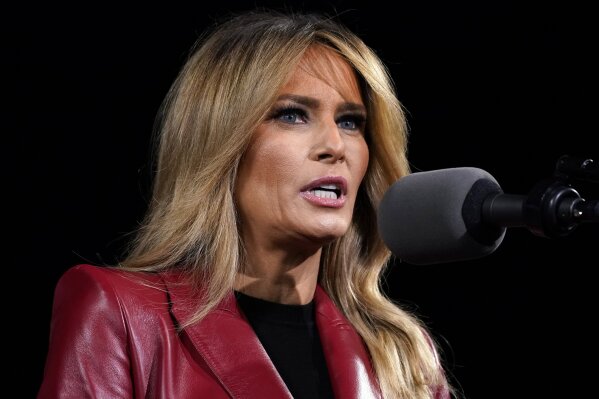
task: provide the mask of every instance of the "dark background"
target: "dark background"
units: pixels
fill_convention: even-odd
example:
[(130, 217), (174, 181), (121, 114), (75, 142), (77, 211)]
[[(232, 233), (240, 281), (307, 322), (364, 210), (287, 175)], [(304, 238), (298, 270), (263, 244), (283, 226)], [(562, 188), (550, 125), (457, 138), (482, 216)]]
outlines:
[[(150, 179), (149, 160), (151, 131), (158, 107), (198, 35), (217, 19), (255, 5), (281, 8), (281, 2), (253, 1), (221, 1), (216, 5), (145, 5), (140, 8), (104, 5), (77, 7), (32, 5), (4, 13), (1, 33), (6, 46), (2, 58), (5, 82), (3, 163), (5, 212), (5, 227), (4, 306), (10, 310), (3, 327), (10, 337), (3, 345), (9, 348), (8, 379), (20, 397), (34, 397), (41, 380), (47, 345), (53, 289), (58, 277), (69, 267), (80, 262), (112, 262), (122, 250), (125, 234), (135, 228), (146, 207)], [(489, 171), (508, 193), (525, 194), (540, 180), (552, 175), (558, 157), (568, 154), (599, 159), (597, 140), (597, 25), (590, 5), (495, 1), (467, 2), (398, 2), (307, 1), (289, 2), (287, 8), (335, 14), (374, 48), (388, 66), (396, 84), (398, 96), (407, 109), (411, 133), (409, 155), (414, 171), (471, 165)], [(523, 229), (510, 229), (498, 251), (480, 260), (425, 266), (397, 264), (388, 272), (388, 292), (423, 318), (440, 342), (447, 368), (467, 398), (583, 397), (595, 390), (597, 356), (595, 267), (598, 263), (599, 225), (582, 225), (566, 238), (542, 239)], [(585, 198), (599, 198), (598, 188), (589, 184), (576, 187)]]

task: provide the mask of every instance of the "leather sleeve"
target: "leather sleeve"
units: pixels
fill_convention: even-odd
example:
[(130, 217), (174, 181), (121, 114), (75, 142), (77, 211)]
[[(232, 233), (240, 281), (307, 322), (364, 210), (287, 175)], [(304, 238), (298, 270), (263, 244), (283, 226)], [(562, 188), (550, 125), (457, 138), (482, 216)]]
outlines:
[(68, 270), (60, 279), (55, 290), (51, 323), (49, 349), (45, 365), (43, 381), (37, 399), (70, 398), (129, 398), (133, 396), (127, 345), (127, 333), (126, 324), (119, 300), (110, 282), (110, 274), (88, 266), (77, 266)]
[(448, 388), (445, 384), (440, 386), (436, 389), (434, 398), (437, 399), (451, 399), (451, 396)]
[(443, 376), (444, 381), (440, 385), (433, 387), (433, 399), (450, 399), (452, 398), (445, 372), (442, 365), (437, 348), (430, 334), (426, 329), (421, 329), (424, 335), (432, 349), (434, 354), (436, 363), (439, 369)]

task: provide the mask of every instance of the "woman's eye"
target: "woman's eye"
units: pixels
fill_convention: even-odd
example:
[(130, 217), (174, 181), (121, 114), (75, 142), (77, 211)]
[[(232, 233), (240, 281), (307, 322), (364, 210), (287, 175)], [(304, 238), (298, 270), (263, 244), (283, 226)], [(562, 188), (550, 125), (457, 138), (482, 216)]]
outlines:
[(306, 123), (307, 119), (306, 112), (298, 108), (287, 108), (275, 111), (273, 118), (280, 121), (284, 123), (291, 124)]
[(348, 130), (359, 130), (364, 127), (365, 119), (362, 115), (347, 115), (349, 116), (344, 116), (338, 119), (337, 124), (341, 129)]
[(353, 130), (357, 128), (357, 125), (355, 121), (349, 120), (344, 120), (338, 123), (338, 124), (340, 128), (344, 129)]

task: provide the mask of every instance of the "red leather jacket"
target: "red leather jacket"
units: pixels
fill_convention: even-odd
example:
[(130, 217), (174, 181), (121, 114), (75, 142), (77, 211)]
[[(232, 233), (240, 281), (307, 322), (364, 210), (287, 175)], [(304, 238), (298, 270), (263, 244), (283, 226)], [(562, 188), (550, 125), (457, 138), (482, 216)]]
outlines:
[[(250, 325), (240, 311), (232, 294), (201, 321), (177, 333), (176, 326), (190, 316), (195, 304), (189, 290), (177, 273), (141, 274), (87, 265), (79, 265), (67, 271), (60, 280), (56, 288), (53, 308), (49, 348), (42, 385), (37, 398), (166, 398), (170, 399), (201, 398), (292, 398)], [(315, 294), (316, 320), (335, 396), (339, 398), (380, 398), (381, 394), (365, 347), (360, 337), (319, 286)]]

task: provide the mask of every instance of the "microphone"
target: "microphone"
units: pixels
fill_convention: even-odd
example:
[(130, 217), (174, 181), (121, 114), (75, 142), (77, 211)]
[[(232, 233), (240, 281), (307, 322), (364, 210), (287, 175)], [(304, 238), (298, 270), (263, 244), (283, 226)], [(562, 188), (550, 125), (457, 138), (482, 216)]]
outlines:
[(496, 250), (504, 239), (507, 227), (527, 227), (533, 234), (546, 237), (555, 237), (567, 235), (581, 222), (599, 222), (599, 201), (586, 201), (562, 179), (547, 179), (536, 185), (528, 196), (505, 194), (494, 177), (484, 170), (471, 167), (461, 167), (413, 173), (398, 180), (384, 194), (378, 209), (378, 228), (384, 242), (396, 257), (408, 263), (420, 265), (469, 260), (489, 255)]

